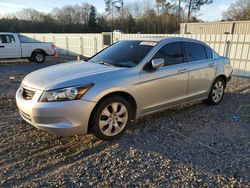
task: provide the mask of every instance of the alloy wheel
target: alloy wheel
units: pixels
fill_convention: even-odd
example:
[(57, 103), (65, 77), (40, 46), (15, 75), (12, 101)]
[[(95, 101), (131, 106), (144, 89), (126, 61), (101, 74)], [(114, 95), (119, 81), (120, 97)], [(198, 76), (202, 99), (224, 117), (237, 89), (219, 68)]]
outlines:
[(114, 136), (119, 134), (125, 127), (127, 123), (128, 119), (128, 110), (124, 104), (118, 102), (114, 102), (106, 106), (101, 113), (99, 120), (99, 127), (102, 133), (107, 136)]
[(35, 57), (37, 62), (43, 62), (44, 61), (44, 57), (42, 53), (41, 55), (40, 53), (35, 56), (37, 57)]
[(212, 91), (212, 98), (215, 103), (218, 103), (221, 99), (223, 95), (224, 91), (224, 85), (222, 81), (220, 80), (218, 80), (215, 84)]

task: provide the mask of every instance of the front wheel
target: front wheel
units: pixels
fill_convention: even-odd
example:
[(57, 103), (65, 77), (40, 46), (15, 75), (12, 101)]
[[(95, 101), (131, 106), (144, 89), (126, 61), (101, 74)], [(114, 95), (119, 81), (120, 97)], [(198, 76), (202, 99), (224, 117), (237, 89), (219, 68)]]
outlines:
[(40, 51), (34, 53), (32, 58), (34, 59), (36, 63), (44, 63), (45, 59), (45, 57), (46, 57), (44, 52)]
[(131, 119), (131, 108), (130, 104), (127, 100), (123, 98), (118, 95), (114, 95), (116, 96), (109, 97), (102, 101), (98, 104), (97, 109), (94, 116), (93, 115), (92, 124), (92, 131), (96, 137), (97, 137), (103, 140), (112, 140), (121, 136), (126, 130), (130, 123)]
[(210, 91), (208, 98), (205, 102), (209, 104), (214, 105), (219, 104), (222, 99), (223, 98), (226, 85), (225, 80), (222, 78), (220, 77), (216, 79), (213, 84)]

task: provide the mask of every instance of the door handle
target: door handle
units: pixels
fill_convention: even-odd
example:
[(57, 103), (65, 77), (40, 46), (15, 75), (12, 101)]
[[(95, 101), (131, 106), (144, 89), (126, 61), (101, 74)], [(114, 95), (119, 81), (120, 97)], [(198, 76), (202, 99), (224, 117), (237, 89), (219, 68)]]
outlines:
[(0, 46), (0, 48), (4, 48), (4, 46)]
[(178, 70), (179, 75), (180, 74), (184, 74), (187, 70), (188, 69), (180, 69), (182, 70)]
[(216, 64), (214, 63), (209, 63), (209, 66), (212, 67)]

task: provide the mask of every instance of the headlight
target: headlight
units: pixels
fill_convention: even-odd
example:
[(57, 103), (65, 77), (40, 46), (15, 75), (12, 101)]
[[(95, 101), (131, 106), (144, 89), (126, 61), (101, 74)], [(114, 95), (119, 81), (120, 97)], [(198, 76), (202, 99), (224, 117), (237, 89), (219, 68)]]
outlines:
[(40, 102), (51, 102), (60, 101), (75, 100), (79, 99), (95, 84), (90, 84), (82, 86), (77, 86), (71, 87), (55, 90), (49, 91), (45, 91), (42, 95), (39, 101)]

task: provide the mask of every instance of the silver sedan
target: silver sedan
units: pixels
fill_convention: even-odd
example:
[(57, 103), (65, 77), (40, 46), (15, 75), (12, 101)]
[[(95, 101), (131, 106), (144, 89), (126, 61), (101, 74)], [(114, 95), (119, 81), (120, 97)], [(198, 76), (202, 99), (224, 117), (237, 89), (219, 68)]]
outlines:
[(120, 41), (107, 48), (85, 61), (73, 62), (58, 65), (38, 70), (27, 75), (23, 80), (21, 85), (16, 94), (16, 102), (21, 114), (22, 118), (30, 124), (42, 130), (48, 131), (57, 135), (64, 136), (92, 133), (103, 140), (112, 140), (122, 135), (129, 126), (131, 120), (139, 118), (145, 115), (186, 103), (201, 101), (214, 105), (219, 103), (222, 99), (226, 85), (230, 78), (233, 71), (228, 58), (219, 56), (215, 51), (205, 44), (196, 40), (184, 38), (140, 38), (138, 39)]

